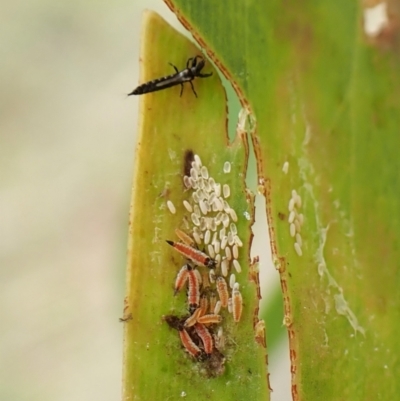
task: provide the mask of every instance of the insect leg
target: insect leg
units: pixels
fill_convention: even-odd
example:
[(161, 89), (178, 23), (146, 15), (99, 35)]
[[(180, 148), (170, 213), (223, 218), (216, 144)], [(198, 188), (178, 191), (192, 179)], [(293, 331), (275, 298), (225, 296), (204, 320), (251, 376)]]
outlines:
[(207, 77), (211, 77), (209, 76), (213, 75), (212, 71), (211, 73), (208, 73), (204, 74), (198, 73), (198, 75), (196, 76), (204, 78)]
[(195, 94), (196, 98), (198, 97), (193, 85), (192, 81), (189, 81), (190, 84), (193, 92)]
[[(189, 69), (190, 69), (190, 67), (195, 65), (196, 63), (196, 59), (197, 55), (195, 58), (189, 58), (187, 61), (186, 68)], [(193, 59), (193, 63), (192, 61)]]
[(171, 63), (169, 63), (174, 69), (178, 75), (179, 71), (176, 66)]
[(180, 83), (181, 86), (180, 97), (182, 96), (184, 86), (183, 83)]

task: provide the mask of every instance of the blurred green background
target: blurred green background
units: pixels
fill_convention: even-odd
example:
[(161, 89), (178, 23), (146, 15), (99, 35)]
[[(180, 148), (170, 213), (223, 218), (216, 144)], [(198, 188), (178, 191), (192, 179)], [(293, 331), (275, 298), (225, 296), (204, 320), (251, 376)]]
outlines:
[[(0, 400), (75, 400), (118, 400), (121, 396), (122, 349), (122, 324), (117, 321), (122, 314), (125, 286), (125, 270), (129, 207), (137, 121), (138, 98), (126, 96), (138, 83), (141, 14), (144, 8), (152, 8), (178, 28), (179, 23), (162, 1), (143, 1), (134, 0), (108, 3), (74, 1), (61, 3), (41, 1), (2, 3), (0, 12), (1, 48), (1, 146), (0, 223), (1, 227), (0, 258), (1, 327), (0, 332)], [(278, 347), (270, 352), (271, 383), (274, 389), (272, 400), (290, 401), (289, 369), (285, 335)], [(264, 254), (267, 233), (262, 201), (258, 198), (256, 237), (252, 254), (261, 254), (265, 300), (272, 296), (278, 285), (278, 274), (271, 266), (269, 256)], [(171, 72), (166, 63), (166, 74)]]

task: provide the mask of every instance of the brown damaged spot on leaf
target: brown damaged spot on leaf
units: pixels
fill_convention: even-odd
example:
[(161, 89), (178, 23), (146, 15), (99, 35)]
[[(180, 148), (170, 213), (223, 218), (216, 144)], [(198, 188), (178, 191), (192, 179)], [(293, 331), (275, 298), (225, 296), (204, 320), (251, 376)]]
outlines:
[(285, 214), (281, 212), (278, 213), (278, 218), (282, 221), (284, 221), (286, 218), (286, 214)]
[(129, 314), (125, 316), (125, 315), (121, 318), (119, 318), (119, 322), (126, 322), (130, 320), (132, 320), (132, 318), (133, 318), (131, 313), (129, 313)]
[(369, 44), (380, 49), (389, 51), (390, 50), (398, 49), (400, 36), (400, 7), (398, 3), (392, 0), (386, 1), (366, 0), (363, 2), (364, 10), (364, 37)]
[[(207, 377), (216, 377), (220, 376), (224, 373), (225, 369), (225, 363), (226, 359), (224, 355), (214, 346), (210, 354), (206, 354), (203, 352), (195, 358), (200, 365), (200, 372)], [(197, 347), (202, 348), (203, 346), (202, 342), (197, 333), (194, 327), (184, 327), (185, 321), (190, 315), (185, 316), (181, 317), (174, 315), (166, 315), (161, 318), (172, 328), (179, 331), (184, 330), (188, 333), (191, 339)]]
[(128, 297), (125, 297), (124, 300), (123, 316), (120, 318), (119, 319), (120, 322), (128, 322), (126, 321), (132, 320), (132, 314), (130, 311), (130, 307), (128, 299)]
[(297, 385), (292, 385), (292, 397), (294, 401), (295, 401), (299, 400), (297, 388)]
[(256, 323), (254, 328), (255, 332), (255, 340), (264, 348), (266, 348), (266, 341), (265, 324), (264, 320), (258, 320), (258, 322)]
[[(270, 384), (270, 375), (268, 372), (267, 377), (267, 382), (269, 391), (271, 391), (272, 393), (273, 390)], [(268, 365), (268, 360), (266, 362)], [(268, 359), (267, 357), (266, 359)]]
[(250, 265), (249, 270), (249, 280), (254, 282), (256, 286), (256, 291), (258, 300), (262, 300), (261, 292), (259, 274), (259, 256), (256, 256)]
[[(278, 255), (277, 245), (275, 240), (276, 236), (272, 209), (271, 188), (271, 181), (264, 173), (261, 161), (262, 159), (262, 151), (257, 136), (252, 135), (253, 146), (257, 162), (257, 172), (259, 179), (259, 192), (265, 196), (266, 200), (266, 210), (270, 239), (271, 251), (275, 266), (279, 272), (284, 306), (284, 323), (288, 330), (290, 347), (292, 384), (292, 393), (294, 401), (298, 400), (298, 394), (296, 384), (296, 379), (295, 374), (297, 369), (296, 358), (292, 357), (296, 355), (295, 349), (295, 332), (291, 328), (293, 321), (291, 302), (287, 286), (287, 282), (288, 276), (286, 266), (286, 259), (283, 257)], [(278, 215), (278, 218), (284, 217), (282, 212), (283, 217)]]
[(183, 317), (179, 317), (175, 315), (166, 315), (162, 317), (163, 322), (164, 321), (172, 328), (179, 331), (180, 330), (184, 327), (184, 324), (186, 320), (190, 315), (185, 316)]
[(189, 149), (187, 149), (184, 153), (183, 172), (183, 176), (190, 176), (190, 171), (192, 167), (192, 163), (194, 160), (194, 154), (193, 150)]

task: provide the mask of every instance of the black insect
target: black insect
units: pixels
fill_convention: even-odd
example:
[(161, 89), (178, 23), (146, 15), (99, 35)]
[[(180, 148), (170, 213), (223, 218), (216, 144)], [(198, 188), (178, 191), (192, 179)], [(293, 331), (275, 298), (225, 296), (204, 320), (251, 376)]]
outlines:
[(183, 90), (183, 83), (189, 82), (196, 97), (198, 96), (193, 86), (192, 82), (196, 77), (205, 78), (211, 76), (213, 72), (202, 75), (201, 71), (205, 64), (205, 59), (201, 56), (198, 55), (193, 58), (189, 58), (187, 61), (186, 68), (180, 72), (175, 65), (168, 63), (175, 69), (176, 73), (157, 79), (150, 81), (139, 86), (127, 95), (138, 95), (161, 90), (177, 85), (181, 85), (180, 97), (182, 96)]

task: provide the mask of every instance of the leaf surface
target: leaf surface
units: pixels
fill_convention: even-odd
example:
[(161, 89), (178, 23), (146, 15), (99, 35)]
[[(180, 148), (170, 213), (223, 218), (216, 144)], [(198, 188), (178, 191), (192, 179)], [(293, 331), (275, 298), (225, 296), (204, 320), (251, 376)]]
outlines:
[[(205, 79), (195, 79), (193, 83), (199, 98), (195, 98), (187, 83), (181, 98), (179, 86), (141, 96), (139, 137), (136, 152), (131, 211), (128, 253), (128, 278), (125, 311), (125, 331), (123, 400), (166, 400), (184, 397), (194, 400), (225, 400), (240, 399), (265, 400), (267, 391), (265, 351), (254, 339), (253, 320), (258, 303), (255, 284), (248, 280), (249, 263), (247, 257), (251, 235), (250, 229), (253, 199), (245, 190), (244, 179), (246, 172), (248, 147), (246, 135), (239, 135), (229, 146), (226, 131), (227, 121), (225, 92), (215, 70), (213, 76)], [(225, 308), (222, 312), (226, 344), (223, 352), (226, 358), (224, 374), (219, 374), (208, 358), (205, 362), (198, 362), (184, 350), (177, 330), (168, 326), (164, 317), (170, 315), (181, 317), (188, 315), (185, 290), (174, 296), (174, 284), (177, 273), (187, 260), (167, 244), (166, 240), (176, 241), (175, 228), (190, 231), (193, 227), (191, 216), (183, 206), (183, 200), (192, 201), (192, 190), (186, 190), (183, 184), (185, 166), (184, 157), (189, 149), (198, 154), (216, 182), (230, 185), (231, 193), (227, 200), (238, 216), (237, 229), (244, 245), (240, 250), (239, 260), (243, 270), (237, 277), (243, 297), (243, 314), (239, 323), (235, 323)], [(167, 75), (172, 68), (166, 63), (170, 62), (183, 69), (188, 58), (199, 54), (199, 50), (189, 41), (170, 27), (156, 14), (148, 12), (145, 16), (142, 40), (140, 83)], [(222, 170), (226, 161), (231, 162), (231, 171), (228, 175)], [(167, 200), (175, 205), (176, 213), (172, 215), (167, 206)], [(214, 71), (208, 62), (202, 72)], [(199, 271), (208, 275), (208, 268), (199, 267)], [(218, 328), (212, 326), (210, 330), (216, 334)]]
[[(398, 2), (388, 2), (389, 23), (379, 36), (370, 39), (363, 33), (363, 10), (360, 3), (345, 0), (331, 1), (280, 2), (234, 1), (229, 2), (168, 0), (168, 4), (235, 85), (242, 100), (251, 106), (257, 121), (257, 132), (253, 137), (258, 164), (259, 181), (266, 196), (274, 263), (280, 272), (291, 351), (293, 395), (295, 400), (394, 400), (400, 392), (398, 326), (400, 310), (399, 240), (400, 236), (399, 188), (400, 180), (399, 136), (400, 116), (400, 62), (398, 18)], [(301, 256), (294, 250), (295, 238), (291, 237), (288, 207), (294, 189), (301, 197), (301, 206), (295, 209), (304, 216), (304, 224), (296, 230), (301, 235)], [(287, 175), (282, 171), (285, 161), (289, 167)]]

